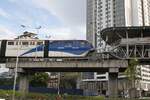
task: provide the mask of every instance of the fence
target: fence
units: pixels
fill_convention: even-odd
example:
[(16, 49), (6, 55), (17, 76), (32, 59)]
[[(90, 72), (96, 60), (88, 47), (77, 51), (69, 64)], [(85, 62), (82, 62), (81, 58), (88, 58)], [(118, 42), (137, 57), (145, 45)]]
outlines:
[[(53, 88), (38, 87), (29, 87), (29, 92), (43, 93), (56, 94), (57, 94), (58, 90)], [(66, 89), (60, 88), (60, 94), (64, 94), (75, 95), (83, 95), (83, 90), (79, 89)], [(7, 90), (12, 90), (13, 88), (13, 86), (0, 86), (0, 89)], [(17, 91), (19, 89), (17, 85), (16, 88)]]

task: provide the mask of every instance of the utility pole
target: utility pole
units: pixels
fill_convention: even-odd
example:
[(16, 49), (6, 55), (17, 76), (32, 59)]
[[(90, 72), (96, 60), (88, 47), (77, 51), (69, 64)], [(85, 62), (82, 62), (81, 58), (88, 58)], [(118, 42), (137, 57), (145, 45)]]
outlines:
[(142, 12), (142, 18), (143, 26), (145, 26), (145, 22), (144, 11), (144, 2), (145, 1), (141, 0), (141, 4)]
[[(17, 54), (15, 68), (15, 73), (14, 78), (13, 91), (12, 100), (15, 100), (15, 97), (16, 87), (17, 73), (18, 69), (19, 55), (19, 51), (21, 43), (20, 42), (20, 36), (18, 36), (18, 38), (17, 43), (18, 41), (17, 48)], [(23, 25), (20, 26), (23, 28), (25, 28), (25, 26)]]
[(60, 72), (58, 72), (58, 97), (60, 94)]
[[(39, 26), (35, 28), (37, 33), (38, 34), (39, 34), (39, 30), (43, 27)], [(36, 53), (35, 58), (37, 58), (37, 52), (38, 44), (36, 42)]]

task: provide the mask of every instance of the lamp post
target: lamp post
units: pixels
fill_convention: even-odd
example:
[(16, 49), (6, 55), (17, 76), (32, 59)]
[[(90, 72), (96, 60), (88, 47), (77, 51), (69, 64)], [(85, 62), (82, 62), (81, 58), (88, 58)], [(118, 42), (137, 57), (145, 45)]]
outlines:
[[(18, 38), (17, 43), (18, 41), (17, 48), (17, 54), (15, 68), (15, 73), (14, 78), (13, 91), (12, 100), (15, 100), (15, 96), (16, 84), (17, 76), (18, 66), (19, 58), (19, 54), (20, 44), (21, 46), (20, 41), (20, 36), (18, 36)], [(23, 28), (25, 28), (25, 26), (23, 25), (20, 26)]]
[[(37, 27), (35, 27), (37, 34), (39, 34), (39, 30), (43, 27), (39, 26)], [(37, 58), (37, 50), (38, 44), (36, 42), (36, 51), (35, 58)]]
[[(41, 26), (35, 27), (28, 26), (24, 25), (21, 25), (22, 28), (26, 28), (35, 29), (38, 36), (39, 32), (39, 31), (42, 27)], [(36, 59), (37, 57), (37, 48), (38, 44), (36, 42), (36, 44), (35, 57)]]
[(60, 72), (58, 72), (58, 97), (60, 93)]

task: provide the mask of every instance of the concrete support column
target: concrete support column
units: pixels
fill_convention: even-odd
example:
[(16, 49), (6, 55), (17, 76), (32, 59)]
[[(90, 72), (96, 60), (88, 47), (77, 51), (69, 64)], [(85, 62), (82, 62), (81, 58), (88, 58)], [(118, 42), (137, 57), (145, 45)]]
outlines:
[(110, 70), (109, 74), (108, 78), (109, 76), (108, 87), (108, 96), (111, 98), (117, 98), (118, 96), (118, 72), (115, 71), (111, 72)]
[(28, 91), (29, 87), (29, 83), (28, 74), (26, 73), (19, 73), (19, 92), (21, 92), (24, 96), (27, 92), (28, 94), (29, 89)]

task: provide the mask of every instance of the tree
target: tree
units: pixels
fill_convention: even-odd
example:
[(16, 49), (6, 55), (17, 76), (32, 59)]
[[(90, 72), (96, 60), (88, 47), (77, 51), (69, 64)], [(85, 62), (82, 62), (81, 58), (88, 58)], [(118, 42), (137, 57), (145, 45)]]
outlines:
[(138, 60), (137, 59), (134, 59), (130, 60), (127, 68), (125, 72), (125, 73), (130, 81), (133, 83), (132, 86), (135, 87), (135, 82), (138, 78), (139, 72), (137, 69), (138, 64)]
[[(14, 79), (12, 78), (0, 78), (0, 86), (13, 86)], [(18, 85), (18, 81), (17, 79), (17, 83)]]
[[(138, 80), (139, 82), (140, 76), (139, 78), (140, 73), (139, 75), (140, 70), (139, 72), (140, 68), (139, 70), (137, 67), (139, 63), (137, 59), (131, 59), (133, 60), (129, 60), (128, 66), (125, 72), (126, 76), (127, 75), (129, 82), (129, 86), (131, 86), (129, 90), (133, 90), (131, 89), (135, 90), (136, 83)], [(130, 97), (135, 97), (136, 93), (134, 90), (134, 93), (133, 94), (129, 93)], [(133, 95), (135, 96), (130, 96)]]
[(49, 77), (48, 73), (42, 73), (39, 72), (35, 73), (35, 74), (31, 76), (30, 83), (31, 86), (36, 87), (47, 87), (47, 82), (48, 84)]
[(80, 75), (79, 73), (71, 73), (67, 72), (65, 73), (61, 73), (60, 84), (61, 89), (62, 88), (66, 88), (70, 89), (73, 88), (71, 89), (76, 88), (77, 82), (77, 80)]

